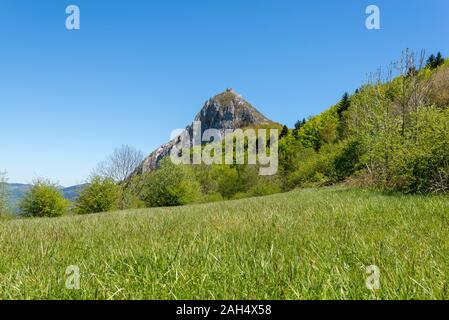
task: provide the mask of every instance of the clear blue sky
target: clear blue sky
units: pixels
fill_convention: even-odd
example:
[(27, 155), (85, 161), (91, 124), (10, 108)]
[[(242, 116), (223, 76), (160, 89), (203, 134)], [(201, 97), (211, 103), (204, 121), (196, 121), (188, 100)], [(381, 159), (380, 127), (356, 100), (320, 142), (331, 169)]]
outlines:
[[(11, 182), (30, 182), (37, 177), (47, 177), (65, 186), (84, 182), (93, 167), (120, 144), (135, 145), (146, 154), (168, 140), (170, 132), (189, 123), (207, 99), (229, 87), (233, 87), (271, 119), (292, 126), (296, 120), (322, 111), (337, 101), (345, 91), (352, 91), (364, 81), (367, 73), (398, 58), (402, 50), (408, 47), (415, 50), (440, 51), (449, 56), (449, 0), (410, 1), (318, 0), (311, 1), (255, 0), (149, 0), (145, 1), (55, 0), (1, 0), (0, 8), (0, 170), (7, 170)], [(382, 31), (370, 31), (365, 28), (365, 9), (370, 3), (380, 6)], [(79, 5), (81, 12), (81, 31), (65, 30), (65, 7), (70, 4)]]

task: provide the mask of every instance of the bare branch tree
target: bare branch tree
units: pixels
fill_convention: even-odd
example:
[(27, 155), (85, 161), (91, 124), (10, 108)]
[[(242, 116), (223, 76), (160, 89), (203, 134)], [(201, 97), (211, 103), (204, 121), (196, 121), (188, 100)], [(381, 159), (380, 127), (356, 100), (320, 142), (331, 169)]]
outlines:
[(423, 50), (417, 55), (408, 49), (403, 52), (402, 58), (399, 63), (397, 63), (396, 68), (399, 72), (400, 78), (401, 88), (399, 100), (399, 105), (402, 125), (401, 132), (403, 137), (405, 136), (405, 132), (411, 125), (412, 121), (418, 121), (418, 119), (412, 119), (411, 116), (412, 113), (416, 114), (419, 108), (424, 107), (428, 104), (428, 99), (431, 88), (431, 81), (426, 77), (425, 73), (420, 72), (425, 66), (425, 51)]
[(121, 182), (130, 176), (141, 163), (144, 157), (142, 152), (131, 146), (126, 145), (122, 145), (121, 147), (115, 149), (113, 153), (104, 161), (98, 164), (97, 168), (94, 172), (94, 175), (98, 175), (106, 178), (110, 178), (117, 182)]

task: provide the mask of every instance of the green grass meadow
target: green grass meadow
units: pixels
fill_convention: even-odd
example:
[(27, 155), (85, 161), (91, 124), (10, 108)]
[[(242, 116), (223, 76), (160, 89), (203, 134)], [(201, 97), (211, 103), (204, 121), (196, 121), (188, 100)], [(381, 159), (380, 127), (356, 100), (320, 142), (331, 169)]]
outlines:
[[(0, 221), (0, 299), (449, 299), (449, 197), (388, 195), (372, 191), (338, 188), (299, 190), (265, 197), (171, 208), (157, 208), (91, 215)], [(77, 264), (81, 272), (80, 290), (66, 290), (66, 267)], [(380, 289), (374, 292), (366, 288), (366, 268), (371, 264), (380, 268)]]

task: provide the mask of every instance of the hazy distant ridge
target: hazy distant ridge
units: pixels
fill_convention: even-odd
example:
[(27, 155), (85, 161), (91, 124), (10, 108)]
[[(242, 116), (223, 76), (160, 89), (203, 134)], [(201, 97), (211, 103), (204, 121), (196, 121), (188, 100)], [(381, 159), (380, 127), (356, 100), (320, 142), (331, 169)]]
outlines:
[[(27, 184), (11, 183), (7, 183), (10, 199), (11, 205), (15, 207), (25, 195), (31, 186), (31, 185)], [(76, 200), (79, 195), (80, 190), (86, 185), (84, 184), (80, 185), (71, 186), (66, 188), (60, 186), (60, 189), (66, 199), (72, 201)]]

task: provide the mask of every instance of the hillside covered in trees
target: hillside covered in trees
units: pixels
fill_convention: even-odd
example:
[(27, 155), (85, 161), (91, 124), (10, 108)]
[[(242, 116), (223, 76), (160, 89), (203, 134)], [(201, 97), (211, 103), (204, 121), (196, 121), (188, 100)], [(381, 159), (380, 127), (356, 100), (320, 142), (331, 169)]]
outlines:
[(283, 190), (313, 183), (323, 185), (346, 181), (358, 186), (400, 191), (406, 193), (443, 193), (449, 190), (449, 61), (445, 61), (440, 53), (425, 60), (423, 54), (417, 55), (405, 50), (400, 61), (371, 75), (367, 83), (350, 95), (346, 93), (340, 102), (319, 115), (298, 123), (294, 131), (281, 141), (281, 177)]
[[(279, 130), (279, 170), (275, 176), (260, 176), (258, 165), (175, 165), (168, 158), (162, 159), (160, 169), (128, 176), (137, 166), (142, 157), (139, 153), (130, 166), (128, 162), (125, 173), (119, 178), (106, 174), (104, 170), (92, 179), (75, 203), (66, 202), (55, 209), (54, 203), (58, 197), (55, 186), (47, 181), (38, 181), (21, 204), (24, 215), (57, 216), (68, 210), (81, 214), (112, 211), (119, 209), (171, 206), (259, 196), (288, 191), (297, 188), (326, 186), (343, 183), (353, 186), (406, 193), (449, 193), (449, 60), (445, 60), (440, 53), (427, 57), (423, 54), (417, 55), (406, 50), (399, 61), (370, 75), (366, 84), (351, 93), (345, 93), (339, 102), (318, 115), (298, 121), (293, 129), (277, 126)], [(204, 145), (196, 149), (191, 153), (203, 151)], [(254, 129), (266, 128), (261, 124)], [(42, 208), (32, 208), (36, 204)], [(45, 200), (37, 199), (38, 195)]]
[(297, 122), (294, 129), (283, 128), (280, 132), (279, 151), (279, 170), (277, 175), (266, 177), (258, 175), (257, 165), (176, 166), (165, 160), (160, 170), (141, 175), (124, 184), (126, 193), (143, 206), (161, 206), (258, 196), (287, 191), (300, 187), (321, 186), (344, 183), (354, 186), (407, 193), (447, 193), (449, 188), (449, 60), (443, 59), (440, 53), (427, 57), (422, 53), (418, 55), (406, 50), (399, 61), (370, 75), (367, 83), (350, 94), (346, 92), (340, 102), (318, 115)]

